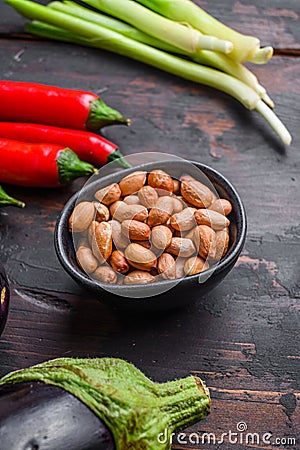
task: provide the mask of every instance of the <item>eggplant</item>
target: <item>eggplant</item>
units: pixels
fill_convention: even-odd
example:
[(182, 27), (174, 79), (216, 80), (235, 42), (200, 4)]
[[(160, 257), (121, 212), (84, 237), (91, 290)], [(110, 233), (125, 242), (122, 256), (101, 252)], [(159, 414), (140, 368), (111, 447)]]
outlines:
[[(0, 262), (0, 337), (2, 333), (7, 319), (9, 304), (10, 295), (9, 286), (5, 271), (3, 267)], [(20, 207), (22, 208), (25, 207), (25, 203), (14, 198), (10, 196), (5, 192), (0, 185), (0, 206), (10, 206), (8, 205)]]
[(0, 337), (5, 326), (7, 318), (9, 306), (10, 294), (9, 286), (6, 274), (4, 268), (0, 262)]
[(0, 388), (0, 450), (115, 450), (114, 442), (110, 432), (101, 420), (85, 405), (70, 393), (58, 387), (40, 382), (27, 383), (11, 385), (5, 385)]
[(165, 383), (155, 383), (130, 363), (120, 359), (111, 358), (78, 359), (74, 358), (60, 358), (10, 373), (0, 380), (0, 450), (123, 450), (130, 449), (171, 450), (172, 433), (189, 426), (205, 418), (209, 414), (210, 408), (209, 391), (199, 377), (190, 376)]

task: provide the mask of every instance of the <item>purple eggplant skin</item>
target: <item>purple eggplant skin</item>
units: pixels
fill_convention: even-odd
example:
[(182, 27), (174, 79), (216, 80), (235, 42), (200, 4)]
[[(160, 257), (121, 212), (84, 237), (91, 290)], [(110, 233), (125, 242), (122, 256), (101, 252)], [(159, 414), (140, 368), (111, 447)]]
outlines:
[(0, 262), (0, 337), (1, 335), (6, 323), (9, 307), (10, 293), (8, 280), (5, 272), (4, 268)]
[(9, 384), (0, 387), (0, 450), (115, 450), (115, 445), (111, 433), (104, 423), (84, 404), (70, 393), (58, 387), (40, 382)]

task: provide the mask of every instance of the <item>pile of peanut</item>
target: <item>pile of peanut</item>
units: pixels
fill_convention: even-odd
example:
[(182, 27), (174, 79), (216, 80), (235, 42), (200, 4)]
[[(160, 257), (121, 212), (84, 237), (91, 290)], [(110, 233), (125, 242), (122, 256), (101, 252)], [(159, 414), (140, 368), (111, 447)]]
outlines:
[(182, 175), (179, 180), (173, 178), (167, 173), (161, 170), (153, 170), (152, 172), (136, 171), (123, 178), (119, 183), (114, 183), (95, 192), (95, 200), (81, 202), (76, 205), (69, 220), (69, 230), (74, 234), (78, 243), (76, 254), (77, 261), (81, 268), (94, 279), (102, 283), (133, 284), (144, 284), (164, 280), (170, 280), (200, 273), (223, 258), (228, 249), (230, 220), (226, 217), (232, 211), (231, 203), (225, 199), (220, 199), (206, 186), (189, 175)]

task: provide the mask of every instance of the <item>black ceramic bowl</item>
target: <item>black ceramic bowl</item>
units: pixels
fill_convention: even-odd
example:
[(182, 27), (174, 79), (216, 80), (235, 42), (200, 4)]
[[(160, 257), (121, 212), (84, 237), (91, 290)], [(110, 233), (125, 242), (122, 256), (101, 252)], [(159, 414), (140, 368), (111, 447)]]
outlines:
[[(113, 173), (88, 184), (78, 193), (74, 194), (66, 204), (57, 222), (55, 233), (55, 246), (58, 257), (63, 267), (75, 281), (94, 292), (99, 299), (108, 303), (113, 306), (123, 307), (142, 311), (162, 310), (185, 305), (198, 299), (209, 292), (221, 282), (233, 267), (244, 245), (247, 225), (245, 211), (241, 199), (232, 185), (221, 174), (209, 167), (196, 162), (189, 162), (184, 160), (174, 161), (167, 160), (158, 162), (153, 162), (140, 165), (131, 169), (127, 169), (117, 173)], [(161, 281), (146, 285), (105, 285), (92, 279), (80, 269), (76, 261), (72, 235), (68, 232), (68, 221), (80, 193), (80, 201), (92, 198), (93, 193), (102, 187), (118, 181), (133, 171), (142, 170), (149, 172), (155, 169), (160, 169), (164, 170), (173, 176), (179, 178), (182, 173), (188, 173), (199, 180), (199, 169), (211, 182), (221, 198), (227, 198), (231, 203), (233, 208), (229, 218), (231, 223), (230, 228), (230, 242), (228, 251), (225, 257), (214, 267), (198, 275), (186, 277), (179, 280)], [(166, 291), (161, 293), (162, 289)]]

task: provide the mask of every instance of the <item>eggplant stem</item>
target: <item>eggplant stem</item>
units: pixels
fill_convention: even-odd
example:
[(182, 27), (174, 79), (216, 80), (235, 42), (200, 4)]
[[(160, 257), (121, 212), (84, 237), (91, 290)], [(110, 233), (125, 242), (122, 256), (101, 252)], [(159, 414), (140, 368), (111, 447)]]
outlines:
[(159, 448), (163, 450), (170, 450), (172, 433), (206, 418), (210, 410), (210, 401), (209, 394), (203, 382), (197, 377), (192, 376), (164, 383), (156, 383), (151, 380), (135, 367), (127, 362), (119, 359), (111, 358), (82, 359), (68, 358), (60, 358), (8, 374), (0, 380), (0, 385), (39, 381), (57, 386), (66, 390), (83, 402), (103, 421), (110, 430), (114, 438), (116, 450), (122, 450), (131, 448), (140, 449), (157, 450), (158, 446), (158, 436), (165, 434), (166, 438)]

